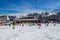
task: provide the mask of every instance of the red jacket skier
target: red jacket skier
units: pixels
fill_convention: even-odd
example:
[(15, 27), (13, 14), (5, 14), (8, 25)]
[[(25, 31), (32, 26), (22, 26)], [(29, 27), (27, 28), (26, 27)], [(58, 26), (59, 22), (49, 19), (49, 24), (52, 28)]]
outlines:
[(37, 23), (39, 25), (37, 26), (41, 26), (41, 22)]

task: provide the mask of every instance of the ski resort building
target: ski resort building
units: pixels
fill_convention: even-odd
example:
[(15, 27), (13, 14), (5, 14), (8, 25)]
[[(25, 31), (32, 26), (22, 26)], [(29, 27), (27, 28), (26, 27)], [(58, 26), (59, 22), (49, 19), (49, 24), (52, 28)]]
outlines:
[(5, 14), (4, 16), (0, 16), (0, 24), (4, 24), (2, 23), (7, 21), (7, 16)]
[(46, 18), (50, 21), (52, 21), (56, 23), (60, 23), (60, 18), (59, 20), (60, 16), (56, 15), (51, 15)]
[[(8, 25), (12, 23), (14, 22), (12, 20), (11, 22), (9, 16), (5, 15), (1, 15), (3, 16), (0, 16), (0, 25)], [(12, 18), (12, 17), (11, 16), (11, 18)]]
[(37, 23), (38, 21), (38, 19), (33, 17), (34, 16), (25, 16), (27, 17), (19, 18), (14, 19), (14, 21), (16, 24), (23, 23)]

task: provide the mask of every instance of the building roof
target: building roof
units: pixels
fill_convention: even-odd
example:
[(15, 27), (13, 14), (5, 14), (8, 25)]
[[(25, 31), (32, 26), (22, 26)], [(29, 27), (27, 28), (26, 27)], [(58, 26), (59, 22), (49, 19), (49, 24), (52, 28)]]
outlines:
[(32, 16), (27, 16), (25, 17), (19, 18), (15, 18), (14, 21), (30, 21), (37, 20), (37, 18), (35, 18)]
[(16, 19), (13, 21), (31, 21), (36, 20), (38, 19)]
[(7, 22), (3, 22), (3, 24), (9, 24), (13, 23), (13, 21), (9, 21)]

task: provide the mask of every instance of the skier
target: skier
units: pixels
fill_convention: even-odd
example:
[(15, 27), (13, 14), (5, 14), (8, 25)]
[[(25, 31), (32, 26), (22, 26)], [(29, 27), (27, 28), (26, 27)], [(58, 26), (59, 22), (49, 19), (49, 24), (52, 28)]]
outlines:
[(2, 23), (0, 23), (0, 26), (2, 26)]
[(48, 23), (45, 25), (48, 26), (50, 24)]
[(15, 25), (14, 21), (11, 25), (11, 28), (14, 29), (15, 29)]
[(45, 26), (48, 26), (49, 22), (47, 21), (45, 21)]
[(38, 23), (39, 28), (39, 30), (41, 26), (41, 22)]
[(54, 23), (54, 26), (56, 26), (56, 23)]
[(21, 27), (21, 22), (20, 25)]
[(22, 28), (24, 25), (24, 23), (22, 23)]

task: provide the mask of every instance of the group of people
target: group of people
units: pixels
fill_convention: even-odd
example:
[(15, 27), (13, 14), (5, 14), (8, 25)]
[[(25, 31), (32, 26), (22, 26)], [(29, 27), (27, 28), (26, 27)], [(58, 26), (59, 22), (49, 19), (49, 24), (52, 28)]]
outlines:
[[(15, 26), (16, 28), (14, 21), (11, 25), (10, 23), (10, 27), (14, 29), (15, 29)], [(40, 22), (38, 23), (36, 23), (39, 27), (39, 29), (42, 25), (42, 23)], [(45, 23), (45, 26), (49, 26), (49, 23)], [(29, 24), (29, 26), (35, 25), (33, 24), (35, 23), (30, 23), (32, 24)], [(20, 26), (24, 26), (26, 24), (20, 24)], [(56, 26), (56, 23), (53, 23), (53, 26)]]
[[(41, 25), (42, 27), (42, 23), (38, 23), (38, 27), (39, 25), (38, 29), (42, 28)], [(49, 27), (49, 23), (45, 23), (46, 28), (48, 25)], [(54, 27), (55, 25), (56, 27), (56, 23), (52, 23)]]
[[(41, 24), (43, 23), (38, 23), (38, 26), (43, 26)], [(46, 26), (50, 25), (48, 24), (50, 23), (45, 23)], [(56, 23), (51, 23), (55, 26), (56, 26)]]

